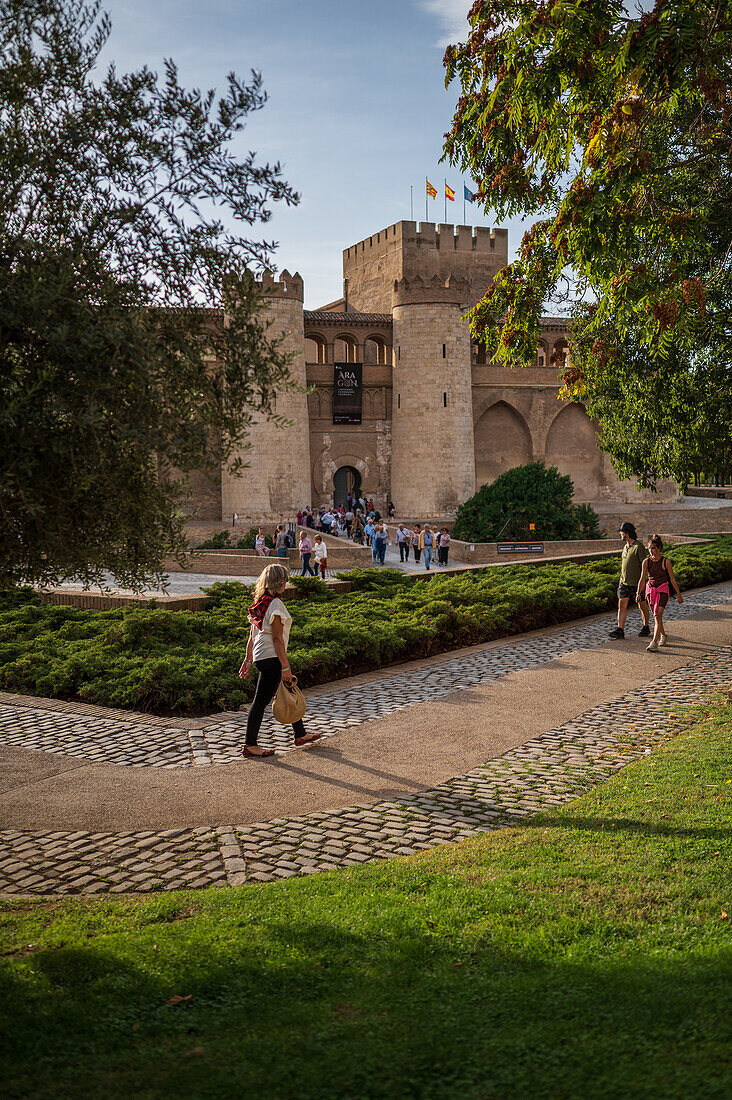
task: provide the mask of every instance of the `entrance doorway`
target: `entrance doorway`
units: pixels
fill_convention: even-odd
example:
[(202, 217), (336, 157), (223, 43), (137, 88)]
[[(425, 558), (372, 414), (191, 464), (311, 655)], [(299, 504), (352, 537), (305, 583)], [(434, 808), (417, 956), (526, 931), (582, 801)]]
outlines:
[(337, 470), (334, 476), (334, 506), (345, 505), (348, 494), (358, 496), (361, 489), (361, 476), (359, 472), (356, 468), (349, 466), (344, 466)]

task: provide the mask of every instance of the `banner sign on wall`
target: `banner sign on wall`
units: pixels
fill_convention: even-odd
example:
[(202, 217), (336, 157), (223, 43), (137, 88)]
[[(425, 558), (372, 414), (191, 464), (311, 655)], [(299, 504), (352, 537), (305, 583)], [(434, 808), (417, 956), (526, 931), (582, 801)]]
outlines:
[(362, 424), (362, 363), (334, 363), (333, 419), (333, 424)]

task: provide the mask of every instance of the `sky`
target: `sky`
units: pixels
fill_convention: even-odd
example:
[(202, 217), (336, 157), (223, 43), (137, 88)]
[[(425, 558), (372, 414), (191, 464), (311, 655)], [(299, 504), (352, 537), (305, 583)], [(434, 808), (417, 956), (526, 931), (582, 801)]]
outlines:
[[(269, 100), (262, 110), (251, 115), (234, 148), (256, 151), (259, 161), (280, 162), (286, 179), (302, 196), (297, 207), (274, 204), (272, 220), (256, 229), (260, 239), (276, 240), (275, 266), (304, 276), (306, 308), (314, 308), (342, 296), (341, 250), (399, 220), (410, 218), (410, 186), (414, 188), (414, 220), (425, 221), (425, 176), (438, 188), (438, 199), (430, 200), (428, 221), (445, 222), (443, 179), (456, 191), (456, 201), (448, 204), (447, 222), (463, 223), (463, 176), (440, 161), (443, 142), (459, 92), (455, 85), (445, 90), (442, 58), (446, 44), (466, 38), (471, 0), (112, 0), (103, 0), (112, 20), (112, 34), (104, 56), (125, 71), (146, 64), (160, 73), (164, 57), (176, 61), (183, 85), (224, 90), (225, 75), (233, 70), (241, 77), (260, 69)], [(468, 203), (465, 221), (473, 225), (494, 225), (489, 212)], [(505, 223), (512, 251), (521, 240), (520, 223)]]

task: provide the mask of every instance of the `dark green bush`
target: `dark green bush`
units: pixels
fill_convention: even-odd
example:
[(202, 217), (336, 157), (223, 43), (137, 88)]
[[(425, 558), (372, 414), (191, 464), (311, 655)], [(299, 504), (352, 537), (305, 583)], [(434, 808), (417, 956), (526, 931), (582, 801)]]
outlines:
[[(247, 610), (252, 600), (252, 588), (232, 580), (212, 585), (208, 607), (203, 612), (173, 612), (162, 609), (117, 609), (100, 612), (42, 603), (31, 589), (15, 589), (0, 596), (0, 689), (165, 714), (194, 715), (235, 708), (252, 696), (253, 676), (245, 684), (236, 676), (248, 638)], [(620, 564), (616, 556), (590, 562), (518, 565), (453, 573), (414, 583), (397, 570), (362, 569), (348, 574), (356, 589), (342, 595), (312, 578), (296, 578), (300, 598), (289, 601), (293, 624), (288, 655), (304, 687), (411, 658), (422, 657), (599, 612), (614, 606)], [(727, 536), (707, 545), (677, 548), (669, 553), (682, 589), (732, 579), (732, 537)]]
[(223, 530), (213, 536), (196, 545), (195, 549), (225, 549), (232, 547), (229, 530)]
[(571, 478), (560, 474), (556, 467), (546, 467), (542, 460), (506, 471), (490, 484), (482, 486), (475, 495), (459, 507), (452, 533), (455, 538), (472, 542), (493, 542), (500, 538), (513, 539), (537, 538), (545, 541), (558, 540), (591, 539), (603, 537), (597, 515), (589, 505), (573, 505), (574, 487)]

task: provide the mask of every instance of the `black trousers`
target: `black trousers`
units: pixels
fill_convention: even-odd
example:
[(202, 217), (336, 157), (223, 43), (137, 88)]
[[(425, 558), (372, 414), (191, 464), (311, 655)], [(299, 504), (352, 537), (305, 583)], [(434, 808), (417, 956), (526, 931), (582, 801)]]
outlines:
[(402, 562), (409, 559), (409, 544), (403, 542), (399, 542), (400, 556), (400, 561)]
[[(250, 707), (247, 719), (246, 744), (250, 746), (256, 745), (265, 709), (274, 697), (282, 677), (282, 670), (280, 660), (276, 657), (264, 659), (254, 663), (259, 675), (254, 698)], [(293, 726), (295, 737), (299, 738), (307, 735), (302, 720), (298, 720)]]
[(449, 546), (443, 547), (441, 545), (438, 549), (438, 559), (440, 564), (447, 565), (448, 563)]

